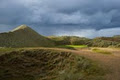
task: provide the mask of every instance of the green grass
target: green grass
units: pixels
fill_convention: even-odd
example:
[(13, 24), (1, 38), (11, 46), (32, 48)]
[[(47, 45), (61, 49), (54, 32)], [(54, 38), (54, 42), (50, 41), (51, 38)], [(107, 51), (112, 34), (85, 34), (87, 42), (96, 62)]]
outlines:
[(12, 48), (0, 48), (0, 52), (8, 52), (16, 49)]
[(104, 54), (113, 54), (111, 52), (99, 49), (95, 48), (91, 50), (94, 52)]
[(85, 45), (62, 45), (57, 47), (66, 48), (87, 48), (89, 46)]
[(85, 48), (89, 46), (86, 45), (65, 45), (69, 47), (80, 48)]
[(0, 48), (0, 55), (4, 53), (9, 52), (16, 50), (18, 50), (18, 48)]

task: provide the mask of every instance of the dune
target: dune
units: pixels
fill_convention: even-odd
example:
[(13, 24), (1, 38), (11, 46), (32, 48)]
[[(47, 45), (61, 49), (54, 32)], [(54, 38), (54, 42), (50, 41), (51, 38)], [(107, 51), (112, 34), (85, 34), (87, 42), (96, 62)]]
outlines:
[(29, 27), (25, 25), (22, 25), (8, 32), (2, 33), (0, 33), (0, 47), (45, 47), (54, 46), (54, 43), (49, 39), (41, 35)]

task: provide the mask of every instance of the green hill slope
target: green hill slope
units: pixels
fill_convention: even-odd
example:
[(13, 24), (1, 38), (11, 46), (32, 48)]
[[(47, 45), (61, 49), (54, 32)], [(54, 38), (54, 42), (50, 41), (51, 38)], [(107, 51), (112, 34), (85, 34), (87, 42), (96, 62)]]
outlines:
[(9, 32), (4, 33), (0, 33), (0, 47), (40, 47), (40, 46), (44, 47), (49, 46), (54, 46), (54, 43), (49, 39), (39, 34), (27, 26), (26, 25), (22, 25), (13, 30)]

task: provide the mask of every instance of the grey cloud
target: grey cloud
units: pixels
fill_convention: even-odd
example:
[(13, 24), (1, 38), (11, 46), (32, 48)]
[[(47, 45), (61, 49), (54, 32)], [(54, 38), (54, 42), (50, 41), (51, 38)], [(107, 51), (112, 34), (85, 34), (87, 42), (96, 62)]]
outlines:
[[(6, 1), (2, 1), (1, 5), (2, 4), (3, 5), (1, 10), (1, 14), (3, 18), (5, 19), (0, 21), (2, 23), (11, 23), (15, 21), (17, 23), (23, 22), (24, 23), (31, 23), (48, 24), (79, 24), (92, 25), (97, 25), (97, 24), (101, 26), (102, 27), (112, 23), (111, 20), (114, 20), (114, 15), (119, 15), (120, 9), (119, 0), (99, 0), (101, 1), (95, 0), (59, 0), (23, 0), (18, 1), (14, 0), (8, 1), (8, 0)], [(7, 18), (10, 17), (10, 20), (5, 18)], [(118, 12), (115, 12), (116, 11)]]
[[(39, 32), (44, 34), (46, 35), (50, 34), (53, 35), (57, 33), (53, 32), (57, 30), (55, 29), (59, 29), (60, 31), (64, 31), (69, 32), (70, 30), (74, 30), (78, 29), (79, 30), (88, 29), (88, 34), (89, 32), (89, 30), (94, 30), (90, 32), (93, 33), (94, 33), (94, 31), (109, 28), (115, 28), (120, 27), (120, 4), (120, 0), (0, 0), (0, 24), (3, 25), (15, 26), (19, 25), (24, 24), (31, 26)], [(46, 33), (43, 31), (47, 30), (50, 31)], [(4, 31), (1, 28), (0, 32)], [(97, 35), (99, 35), (98, 33)]]
[[(119, 6), (120, 1), (118, 0), (99, 0), (101, 1), (93, 0), (88, 0), (90, 1), (82, 0), (46, 0), (42, 1), (38, 4), (37, 2), (36, 5), (32, 6), (33, 7), (32, 9), (33, 15), (31, 16), (35, 17), (32, 19), (32, 22), (39, 22), (41, 24), (73, 24), (88, 25), (87, 27), (90, 26), (96, 26), (92, 28), (96, 28), (113, 27), (119, 27), (119, 25), (118, 21), (120, 17), (119, 16), (117, 21), (113, 20), (117, 17), (114, 15), (119, 15), (120, 9), (120, 4)], [(116, 23), (118, 24), (113, 24)], [(110, 26), (113, 25), (115, 26)]]

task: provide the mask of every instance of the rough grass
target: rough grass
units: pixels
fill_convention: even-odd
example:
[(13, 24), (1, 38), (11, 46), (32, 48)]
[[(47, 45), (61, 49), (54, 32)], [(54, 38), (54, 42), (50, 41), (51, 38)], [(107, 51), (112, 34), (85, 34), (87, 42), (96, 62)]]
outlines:
[(1, 52), (8, 52), (19, 49), (17, 48), (2, 48), (1, 46), (0, 51)]
[(90, 60), (80, 56), (76, 54), (71, 53), (69, 52), (59, 51), (44, 49), (35, 49), (31, 50), (27, 50), (13, 51), (0, 56), (0, 80), (103, 80), (103, 77), (104, 73), (103, 69), (99, 67), (96, 63)]
[(112, 54), (112, 53), (108, 51), (95, 48), (91, 50), (94, 52), (104, 54)]
[(4, 54), (8, 52), (19, 50), (21, 49), (19, 48), (2, 48), (1, 46), (0, 51), (0, 55)]

